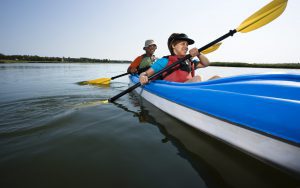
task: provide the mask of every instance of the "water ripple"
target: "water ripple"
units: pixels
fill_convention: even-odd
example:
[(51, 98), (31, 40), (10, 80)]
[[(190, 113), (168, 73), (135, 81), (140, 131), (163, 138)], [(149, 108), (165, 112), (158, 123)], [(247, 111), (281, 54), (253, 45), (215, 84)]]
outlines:
[(84, 103), (87, 101), (95, 101), (97, 97), (89, 96), (89, 97), (78, 95), (73, 96), (67, 95), (69, 96), (55, 96), (47, 97), (33, 98), (18, 100), (0, 104), (0, 118), (0, 136), (19, 135), (32, 130), (40, 129), (47, 125), (47, 123), (61, 117), (65, 116), (75, 110), (74, 106), (78, 106), (78, 104)]

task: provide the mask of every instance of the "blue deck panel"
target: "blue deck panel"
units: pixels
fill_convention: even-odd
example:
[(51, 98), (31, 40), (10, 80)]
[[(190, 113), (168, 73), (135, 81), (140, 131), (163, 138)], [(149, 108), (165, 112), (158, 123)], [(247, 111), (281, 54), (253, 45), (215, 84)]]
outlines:
[[(210, 81), (195, 83), (178, 83), (159, 80), (150, 82), (150, 84), (143, 86), (145, 90), (176, 103), (203, 113), (211, 115), (217, 118), (237, 124), (243, 127), (270, 135), (296, 144), (300, 144), (300, 75), (294, 74), (261, 74), (257, 75), (247, 75), (224, 78)], [(130, 76), (131, 81), (135, 83), (138, 81), (138, 76)]]

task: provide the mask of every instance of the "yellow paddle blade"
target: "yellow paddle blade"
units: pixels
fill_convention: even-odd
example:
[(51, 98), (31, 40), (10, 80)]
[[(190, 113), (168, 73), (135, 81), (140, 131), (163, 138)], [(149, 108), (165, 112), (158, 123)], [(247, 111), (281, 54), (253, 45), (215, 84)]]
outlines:
[(100, 78), (98, 79), (97, 79), (86, 81), (88, 85), (89, 84), (110, 84), (111, 78)]
[(274, 0), (259, 10), (249, 17), (243, 22), (242, 22), (236, 30), (238, 32), (246, 33), (247, 32), (254, 30), (263, 26), (267, 24), (275, 19), (282, 14), (285, 9), (287, 5), (288, 0)]
[(110, 102), (107, 100), (102, 100), (101, 103), (104, 104), (108, 104)]
[(216, 44), (215, 44), (212, 46), (202, 51), (201, 52), (201, 53), (206, 54), (210, 53), (218, 49), (219, 47), (222, 43), (218, 43)]
[(109, 104), (109, 101), (107, 100), (100, 100), (102, 101), (96, 100), (98, 101), (91, 101), (78, 104), (73, 107), (76, 109), (80, 109), (84, 108), (97, 106), (105, 104)]

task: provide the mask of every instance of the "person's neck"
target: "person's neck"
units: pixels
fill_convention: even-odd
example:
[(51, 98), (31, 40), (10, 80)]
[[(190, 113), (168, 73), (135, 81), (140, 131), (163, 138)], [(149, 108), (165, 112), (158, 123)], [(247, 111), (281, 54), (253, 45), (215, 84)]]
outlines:
[(151, 53), (146, 53), (145, 55), (148, 57), (152, 57), (154, 55)]
[(184, 55), (175, 55), (179, 58), (182, 58), (186, 56)]

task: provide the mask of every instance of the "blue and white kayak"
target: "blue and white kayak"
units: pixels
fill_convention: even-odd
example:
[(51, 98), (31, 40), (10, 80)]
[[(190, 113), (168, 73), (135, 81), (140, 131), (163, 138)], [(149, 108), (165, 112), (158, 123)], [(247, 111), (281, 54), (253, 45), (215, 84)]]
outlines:
[[(260, 74), (258, 75), (248, 75), (231, 77), (196, 83), (178, 83), (161, 80), (153, 81), (148, 84), (138, 88), (135, 91), (148, 101), (167, 113), (193, 127), (227, 143), (267, 163), (294, 174), (300, 177), (300, 75), (294, 74)], [(132, 85), (138, 82), (138, 76), (130, 76), (130, 82)]]

